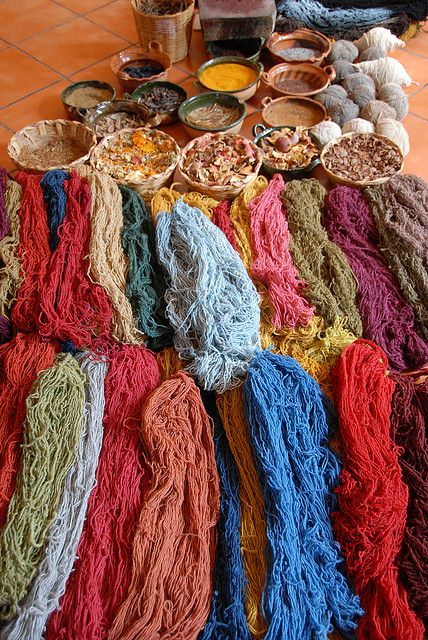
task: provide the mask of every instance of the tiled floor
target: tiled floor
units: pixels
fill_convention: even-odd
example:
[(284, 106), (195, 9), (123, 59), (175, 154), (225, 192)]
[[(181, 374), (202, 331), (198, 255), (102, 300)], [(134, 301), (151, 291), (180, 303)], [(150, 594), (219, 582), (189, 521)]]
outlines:
[[(121, 95), (120, 87), (110, 69), (110, 58), (113, 54), (138, 42), (129, 0), (0, 0), (0, 165), (13, 172), (14, 166), (7, 156), (6, 145), (13, 132), (38, 120), (65, 117), (60, 98), (61, 90), (71, 82), (83, 79), (100, 79), (112, 83)], [(428, 147), (428, 26), (404, 48), (394, 54), (404, 65), (416, 83), (406, 90), (410, 98), (410, 112), (404, 122), (410, 136), (411, 150), (406, 159), (405, 170), (419, 175), (428, 180), (428, 164), (425, 151)], [(175, 65), (168, 78), (172, 81), (180, 83), (190, 96), (196, 94), (194, 73), (207, 56), (200, 31), (194, 31), (189, 56)], [(248, 114), (242, 130), (245, 135), (252, 136), (252, 126), (260, 121), (261, 99), (269, 92), (262, 88), (256, 97), (247, 103)], [(183, 128), (176, 123), (164, 128), (184, 146), (189, 140)]]

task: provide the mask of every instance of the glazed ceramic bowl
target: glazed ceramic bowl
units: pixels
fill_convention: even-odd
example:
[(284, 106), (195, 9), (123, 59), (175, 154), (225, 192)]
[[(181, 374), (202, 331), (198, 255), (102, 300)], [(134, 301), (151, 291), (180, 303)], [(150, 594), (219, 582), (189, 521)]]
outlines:
[[(238, 133), (241, 129), (247, 110), (245, 104), (239, 101), (235, 96), (217, 92), (208, 92), (190, 98), (181, 104), (178, 111), (178, 115), (188, 134), (192, 139), (208, 132), (214, 133), (219, 132)], [(188, 117), (195, 109), (203, 107), (209, 107), (217, 103), (238, 110), (239, 114), (238, 118), (232, 123), (226, 126), (220, 127), (206, 127), (193, 125), (188, 121)]]
[(297, 95), (300, 97), (307, 97), (315, 95), (326, 89), (335, 78), (335, 69), (331, 66), (327, 66), (323, 68), (308, 63), (298, 64), (281, 63), (271, 68), (268, 73), (263, 73), (262, 78), (264, 83), (277, 95)]
[[(105, 116), (123, 112), (137, 116), (138, 120), (134, 128), (147, 127), (156, 127), (160, 122), (160, 118), (157, 114), (153, 115), (145, 106), (131, 100), (115, 100), (103, 102), (88, 110), (84, 119), (84, 123), (95, 132), (97, 123)], [(104, 137), (97, 135), (97, 138)]]
[[(130, 96), (130, 99), (144, 105), (144, 95), (150, 92), (155, 86), (160, 86), (172, 89), (177, 93), (181, 101), (180, 104), (187, 99), (187, 94), (185, 90), (177, 84), (168, 82), (151, 82), (139, 86)], [(172, 110), (157, 110), (156, 114), (160, 116), (161, 124), (169, 124), (175, 122), (178, 118), (179, 105)]]
[[(277, 63), (286, 62), (290, 64), (297, 64), (307, 62), (320, 66), (328, 55), (331, 49), (332, 43), (328, 37), (319, 32), (303, 28), (288, 34), (282, 34), (274, 32), (267, 42), (266, 45), (272, 59)], [(288, 60), (280, 53), (296, 47), (312, 49), (319, 52), (304, 59), (296, 60)]]
[(113, 100), (116, 95), (116, 91), (109, 83), (96, 80), (89, 80), (72, 83), (64, 89), (61, 94), (61, 99), (67, 114), (74, 120), (82, 121), (87, 110), (95, 106), (93, 97), (90, 103), (85, 105), (84, 100), (80, 106), (74, 104), (72, 97), (75, 92), (85, 90), (88, 92), (88, 96), (92, 93), (96, 98), (96, 94), (99, 93), (100, 97), (98, 104), (107, 100)]
[(203, 91), (208, 91), (212, 92), (215, 89), (204, 84), (201, 80), (201, 76), (206, 69), (222, 64), (231, 63), (243, 65), (252, 68), (256, 73), (256, 79), (248, 85), (243, 87), (238, 90), (230, 91), (220, 91), (223, 93), (234, 96), (239, 100), (243, 102), (251, 98), (256, 92), (259, 86), (261, 77), (264, 69), (263, 65), (259, 62), (255, 62), (234, 56), (224, 56), (222, 57), (215, 58), (200, 66), (197, 73), (198, 85)]

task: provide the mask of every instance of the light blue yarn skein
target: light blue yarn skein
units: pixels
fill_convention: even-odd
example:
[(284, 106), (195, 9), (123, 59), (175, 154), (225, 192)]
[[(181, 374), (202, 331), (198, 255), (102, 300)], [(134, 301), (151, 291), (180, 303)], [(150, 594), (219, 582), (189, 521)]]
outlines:
[(182, 359), (189, 361), (186, 369), (205, 390), (213, 390), (221, 393), (239, 383), (256, 351), (260, 349), (259, 326), (260, 320), (259, 297), (240, 258), (221, 230), (217, 227), (198, 209), (188, 205), (180, 198), (175, 204), (171, 213), (162, 212), (157, 215), (156, 236), (158, 258), (167, 275), (167, 290), (165, 296), (168, 320), (175, 331), (174, 345)]

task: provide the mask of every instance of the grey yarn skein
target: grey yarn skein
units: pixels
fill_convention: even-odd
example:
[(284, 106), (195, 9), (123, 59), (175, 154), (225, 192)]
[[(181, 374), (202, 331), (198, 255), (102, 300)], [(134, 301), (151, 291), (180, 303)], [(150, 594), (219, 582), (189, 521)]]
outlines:
[(63, 495), (60, 501), (57, 515), (49, 530), (43, 559), (39, 567), (30, 591), (17, 608), (17, 615), (0, 632), (0, 640), (42, 640), (48, 617), (59, 606), (59, 601), (65, 590), (67, 580), (72, 570), (85, 519), (89, 496), (94, 485), (97, 466), (103, 438), (104, 388), (104, 380), (107, 369), (106, 363), (94, 360), (89, 354), (79, 354), (77, 358), (87, 379), (85, 386), (86, 399), (84, 411), (82, 431), (75, 463), (66, 477)]
[(259, 296), (240, 258), (221, 230), (217, 227), (198, 209), (185, 204), (181, 198), (175, 204), (171, 213), (160, 212), (157, 217), (156, 234), (158, 258), (167, 275), (166, 312), (171, 325), (175, 329), (174, 345), (182, 359), (189, 361), (186, 369), (204, 389), (222, 393), (227, 389), (238, 385), (245, 374), (256, 351), (260, 349), (259, 327), (260, 319)]

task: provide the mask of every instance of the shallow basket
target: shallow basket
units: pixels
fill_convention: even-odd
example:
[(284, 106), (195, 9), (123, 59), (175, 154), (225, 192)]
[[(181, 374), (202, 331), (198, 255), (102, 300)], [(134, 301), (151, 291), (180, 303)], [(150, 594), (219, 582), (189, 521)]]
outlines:
[[(140, 85), (148, 82), (166, 80), (171, 67), (171, 59), (169, 55), (163, 51), (162, 45), (156, 41), (150, 41), (147, 48), (135, 46), (120, 52), (112, 57), (110, 63), (111, 69), (116, 76), (121, 86), (125, 91), (132, 92)], [(165, 69), (158, 74), (144, 78), (135, 78), (126, 73), (123, 69), (142, 59), (146, 59), (161, 64)]]
[(173, 63), (181, 60), (187, 56), (190, 45), (192, 30), (194, 10), (194, 0), (185, 0), (187, 5), (185, 10), (175, 14), (158, 15), (145, 13), (142, 9), (143, 5), (139, 0), (132, 0), (131, 4), (134, 16), (138, 36), (142, 47), (147, 48), (149, 42), (155, 40), (161, 43), (163, 49), (170, 57)]
[[(253, 182), (259, 173), (262, 163), (262, 154), (259, 148), (253, 142), (248, 140), (239, 134), (234, 134), (238, 137), (245, 139), (251, 145), (255, 152), (257, 161), (253, 172), (244, 178), (239, 185), (210, 185), (194, 180), (187, 175), (183, 169), (184, 162), (189, 151), (197, 143), (200, 138), (196, 138), (189, 142), (182, 152), (178, 165), (178, 172), (180, 176), (191, 190), (196, 191), (217, 200), (232, 199), (239, 195), (243, 189)], [(217, 136), (220, 134), (213, 134), (207, 133), (203, 137)]]
[(350, 132), (352, 133), (345, 134), (334, 140), (326, 144), (323, 149), (320, 157), (321, 165), (331, 181), (338, 184), (361, 187), (382, 184), (386, 182), (394, 176), (387, 176), (378, 178), (371, 180), (354, 180), (341, 177), (326, 168), (324, 159), (327, 151), (334, 145), (344, 138), (354, 138), (357, 136), (365, 135), (384, 140), (399, 151), (401, 159), (401, 165), (395, 175), (399, 174), (403, 170), (404, 162), (404, 157), (400, 148), (391, 140), (385, 136), (374, 133), (363, 134), (358, 132)]
[[(133, 182), (129, 180), (113, 178), (116, 182), (132, 189), (145, 198), (151, 198), (154, 192), (162, 187), (171, 185), (175, 170), (179, 161), (181, 152), (180, 148), (174, 139), (166, 133), (157, 130), (157, 134), (161, 136), (173, 141), (177, 155), (176, 161), (165, 171), (159, 174), (156, 174), (139, 182)], [(97, 146), (93, 149), (90, 160), (91, 165), (95, 170), (105, 171), (97, 165), (99, 154), (113, 141), (130, 132), (134, 133), (139, 130), (153, 131), (145, 127), (141, 127), (136, 129), (123, 129), (102, 139)]]
[[(7, 149), (8, 155), (18, 168), (37, 173), (55, 169), (69, 170), (77, 167), (88, 161), (91, 153), (96, 144), (96, 137), (94, 132), (82, 123), (75, 121), (58, 119), (40, 121), (25, 127), (14, 134), (9, 141)], [(48, 166), (30, 162), (24, 162), (20, 160), (20, 156), (23, 150), (29, 147), (33, 150), (39, 149), (55, 138), (65, 138), (71, 141), (75, 141), (81, 145), (84, 151), (83, 155), (70, 162), (56, 163)]]

